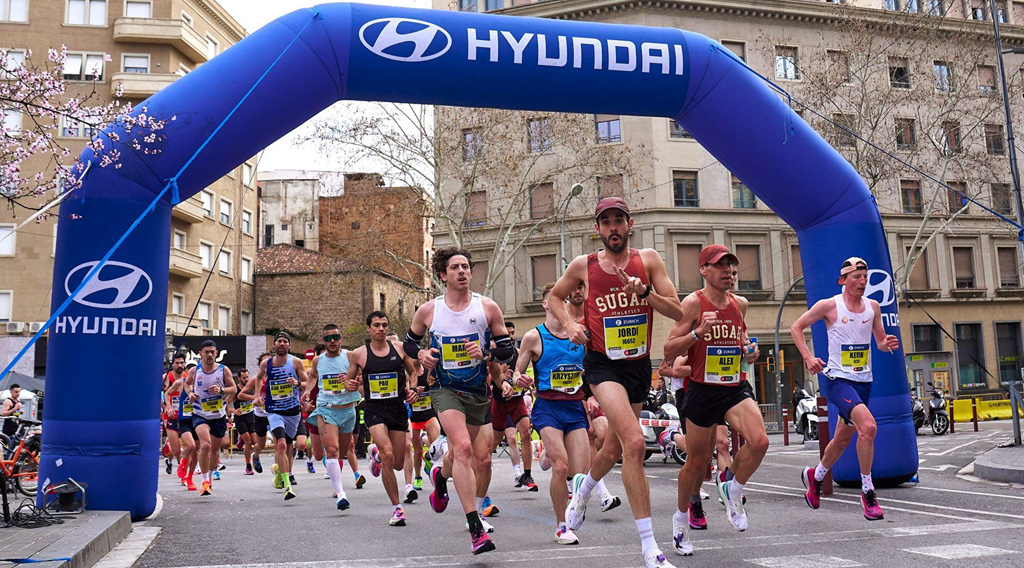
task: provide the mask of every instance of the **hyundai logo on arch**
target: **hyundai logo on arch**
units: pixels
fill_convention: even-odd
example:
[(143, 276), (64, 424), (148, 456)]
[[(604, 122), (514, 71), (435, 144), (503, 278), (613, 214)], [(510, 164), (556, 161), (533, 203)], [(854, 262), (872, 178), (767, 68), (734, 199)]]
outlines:
[[(153, 283), (146, 271), (134, 265), (116, 261), (109, 261), (102, 265), (96, 275), (84, 285), (80, 293), (73, 298), (74, 302), (87, 307), (103, 310), (116, 310), (137, 306), (149, 299), (153, 291)], [(61, 315), (56, 319), (51, 329), (54, 334), (113, 335), (155, 337), (158, 331), (157, 319), (118, 317), (106, 316)], [(78, 265), (67, 274), (64, 285), (66, 293), (70, 296), (100, 261), (90, 261)]]
[(445, 54), (452, 46), (452, 39), (448, 32), (435, 24), (414, 19), (397, 17), (373, 20), (363, 25), (359, 31), (359, 39), (366, 48), (377, 55), (391, 60), (407, 62), (421, 62), (435, 59)]

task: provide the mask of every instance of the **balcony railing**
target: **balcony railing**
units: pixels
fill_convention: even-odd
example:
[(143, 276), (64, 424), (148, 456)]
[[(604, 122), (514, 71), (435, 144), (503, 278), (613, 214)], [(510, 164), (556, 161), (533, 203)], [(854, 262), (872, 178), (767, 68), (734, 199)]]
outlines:
[(200, 255), (192, 253), (182, 249), (172, 248), (170, 254), (170, 261), (169, 270), (170, 274), (187, 278), (198, 278), (202, 276), (202, 260)]
[(202, 205), (198, 198), (192, 197), (177, 204), (172, 210), (172, 216), (180, 220), (193, 224), (199, 223), (203, 222), (205, 215)]
[(111, 95), (115, 97), (120, 86), (122, 96), (128, 98), (147, 98), (179, 79), (180, 75), (173, 73), (114, 73), (111, 77)]
[(206, 40), (200, 33), (179, 19), (135, 18), (117, 18), (114, 23), (114, 42), (149, 43), (172, 45), (193, 62), (200, 63), (208, 61)]

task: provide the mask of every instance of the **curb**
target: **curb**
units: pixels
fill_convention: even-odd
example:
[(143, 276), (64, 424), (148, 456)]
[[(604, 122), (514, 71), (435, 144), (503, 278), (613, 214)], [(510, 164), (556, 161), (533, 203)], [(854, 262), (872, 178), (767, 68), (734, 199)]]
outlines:
[(62, 561), (42, 562), (34, 565), (40, 568), (90, 568), (120, 543), (132, 530), (130, 515), (125, 511), (89, 511), (76, 522), (77, 525), (71, 533), (61, 537), (32, 556), (36, 559), (69, 557), (72, 561)]
[(1007, 483), (1024, 484), (1024, 467), (1006, 462), (1012, 461), (1024, 453), (1024, 448), (996, 448), (977, 457), (974, 463), (974, 475), (986, 480)]

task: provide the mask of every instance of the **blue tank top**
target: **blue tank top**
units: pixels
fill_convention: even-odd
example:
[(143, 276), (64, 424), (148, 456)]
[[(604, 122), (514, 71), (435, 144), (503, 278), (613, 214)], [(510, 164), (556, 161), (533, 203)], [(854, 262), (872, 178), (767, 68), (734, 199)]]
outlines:
[(535, 375), (537, 381), (538, 397), (551, 400), (582, 400), (583, 396), (582, 387), (583, 361), (586, 350), (581, 346), (573, 343), (569, 340), (556, 337), (543, 324), (536, 327), (541, 339), (542, 349), (540, 358), (534, 363)]
[(179, 393), (178, 402), (178, 409), (177, 418), (178, 420), (191, 419), (193, 414), (193, 409), (192, 402), (188, 401), (183, 391)]
[(288, 378), (297, 378), (294, 367), (294, 358), (289, 355), (286, 364), (281, 367), (273, 367), (273, 357), (268, 357), (267, 362), (267, 380), (264, 387), (265, 410), (269, 413), (286, 414), (290, 415), (298, 413), (300, 405), (298, 387), (290, 384)]
[(468, 307), (460, 312), (454, 312), (446, 304), (443, 296), (436, 298), (434, 316), (430, 331), (430, 347), (439, 350), (439, 360), (433, 371), (437, 386), (457, 391), (487, 396), (488, 366), (484, 361), (469, 358), (464, 346), (465, 342), (477, 342), (487, 351), (490, 347), (491, 335), (480, 295), (474, 293)]
[(358, 391), (347, 391), (344, 384), (349, 367), (348, 350), (342, 349), (337, 357), (328, 357), (326, 352), (320, 355), (317, 362), (317, 367), (319, 386), (319, 393), (317, 397), (317, 406), (325, 406), (342, 405), (359, 401), (360, 395)]

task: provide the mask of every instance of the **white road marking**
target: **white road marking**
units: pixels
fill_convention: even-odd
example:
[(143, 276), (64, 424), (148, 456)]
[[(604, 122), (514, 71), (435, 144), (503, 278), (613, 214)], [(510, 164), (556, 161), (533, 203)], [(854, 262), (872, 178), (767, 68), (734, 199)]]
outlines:
[(958, 445), (941, 452), (932, 452), (925, 454), (931, 456), (944, 456), (949, 454), (954, 451), (975, 443), (985, 441), (992, 436), (991, 435), (983, 438), (978, 439), (967, 442), (963, 444)]
[(841, 558), (817, 554), (801, 555), (790, 556), (747, 559), (746, 562), (769, 568), (851, 568), (865, 566), (858, 562)]
[(948, 545), (903, 549), (903, 551), (918, 554), (930, 556), (947, 560), (958, 560), (962, 559), (1013, 554), (1020, 554), (1019, 551), (1001, 549), (971, 544), (959, 544), (955, 545)]
[(922, 490), (954, 493), (975, 496), (979, 496), (992, 497), (1001, 499), (1024, 500), (1024, 496), (1005, 494), (998, 494), (984, 493), (973, 491), (967, 491), (951, 489), (928, 487), (919, 486), (915, 489)]
[[(946, 471), (948, 469), (959, 469), (957, 465), (945, 464), (940, 466), (934, 467), (920, 467), (917, 469), (922, 470), (942, 472)], [(923, 459), (919, 461), (924, 461)]]

